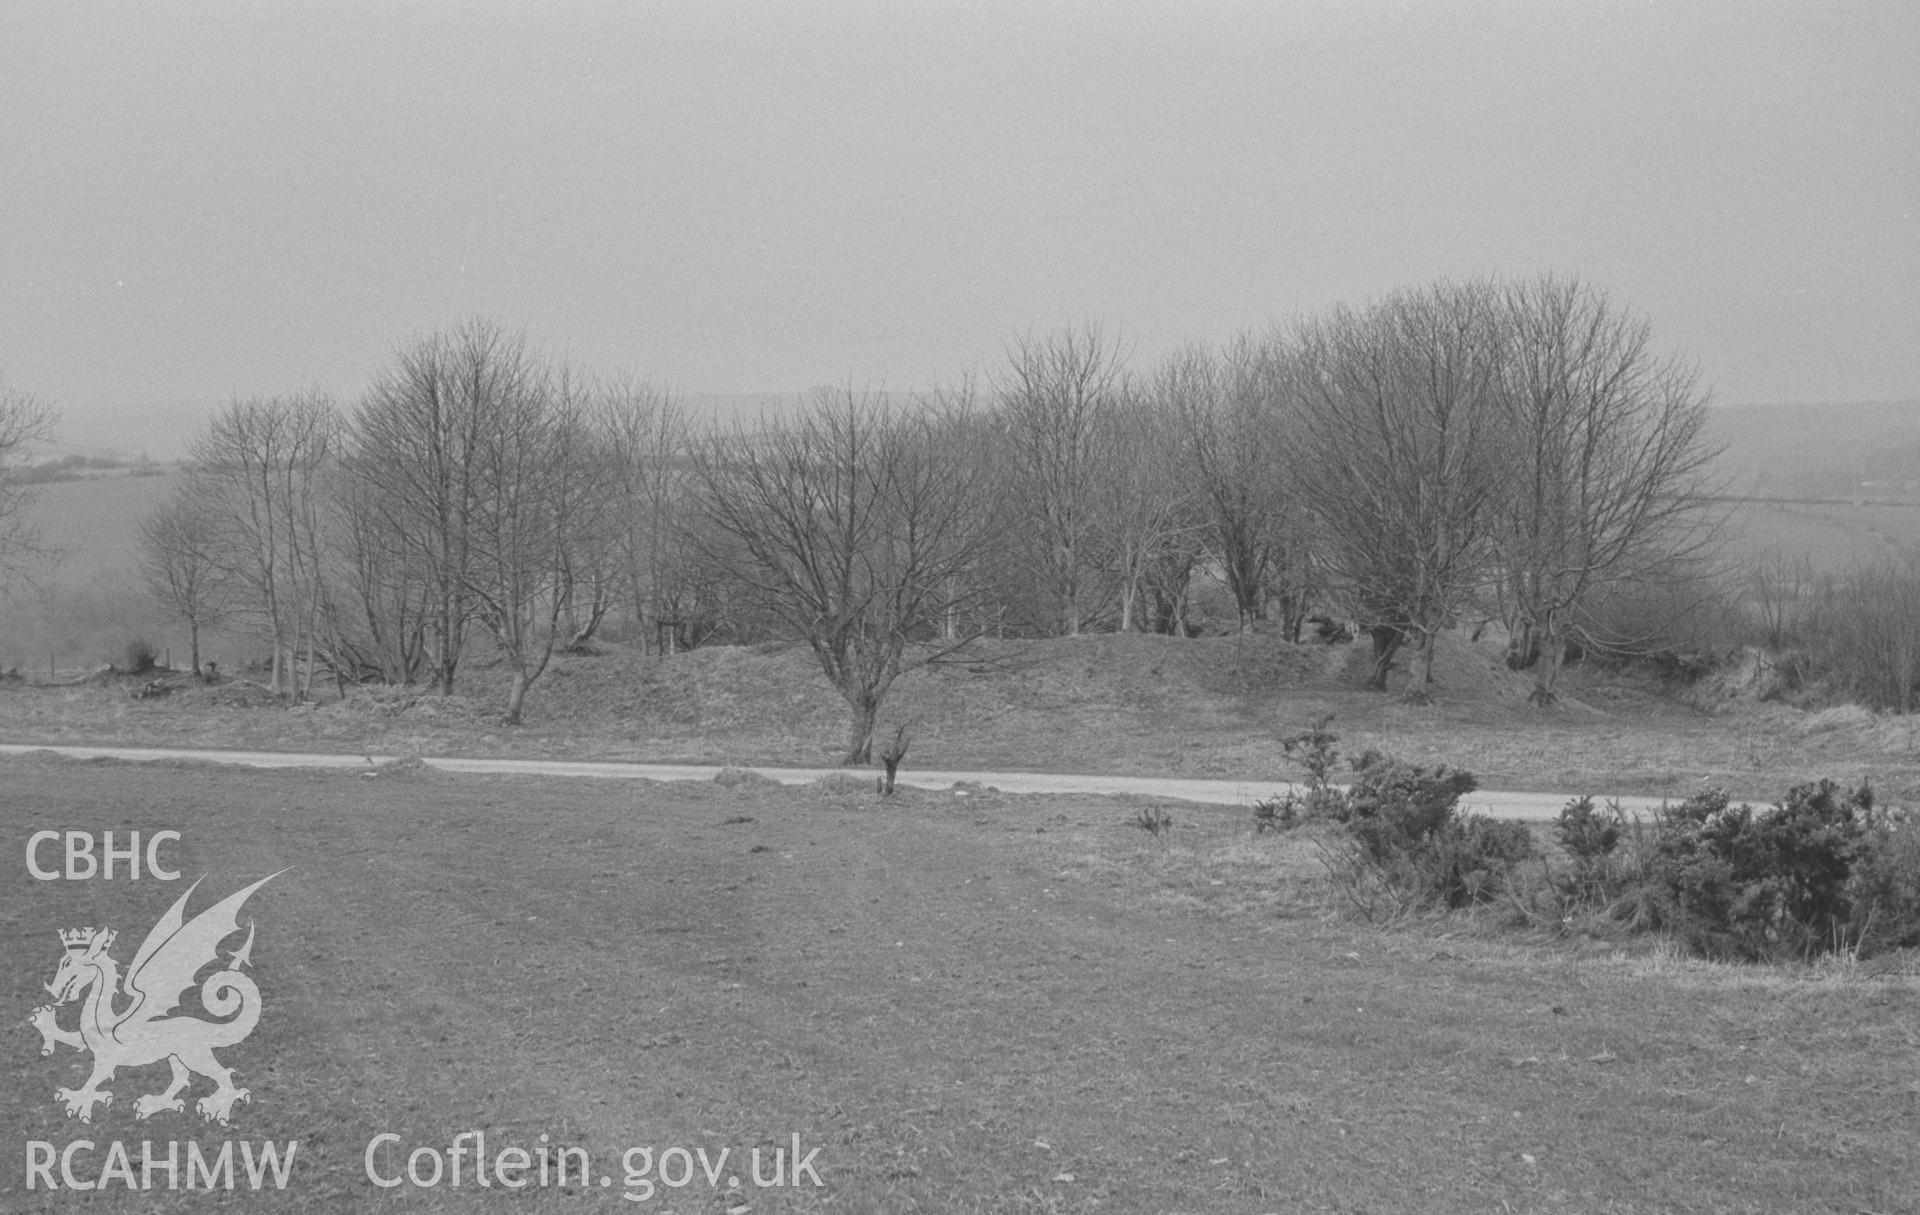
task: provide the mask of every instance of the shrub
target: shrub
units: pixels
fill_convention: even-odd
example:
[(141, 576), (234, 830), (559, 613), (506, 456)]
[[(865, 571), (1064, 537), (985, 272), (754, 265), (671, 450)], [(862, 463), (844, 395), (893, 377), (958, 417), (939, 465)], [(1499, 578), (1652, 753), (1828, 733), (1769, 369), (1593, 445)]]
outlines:
[(1605, 811), (1598, 810), (1590, 796), (1571, 800), (1556, 817), (1557, 842), (1569, 858), (1571, 868), (1558, 884), (1568, 907), (1581, 904), (1604, 904), (1619, 896), (1623, 873), (1616, 856), (1620, 845), (1627, 836), (1626, 818), (1616, 802)]
[(1340, 754), (1337, 746), (1338, 736), (1329, 729), (1335, 714), (1327, 714), (1305, 731), (1282, 740), (1283, 751), (1307, 770), (1311, 788), (1329, 788)]
[(1334, 715), (1329, 713), (1305, 731), (1282, 740), (1284, 752), (1307, 771), (1307, 789), (1304, 795), (1292, 790), (1255, 802), (1253, 808), (1256, 833), (1290, 830), (1303, 821), (1328, 818), (1345, 821), (1347, 814), (1347, 794), (1333, 783), (1333, 774), (1339, 762), (1338, 737), (1329, 728)]
[(1650, 879), (1658, 832), (1637, 816), (1630, 820), (1615, 801), (1601, 811), (1590, 796), (1570, 800), (1555, 820), (1557, 842), (1570, 863), (1561, 872), (1546, 871), (1546, 888), (1534, 894), (1550, 893), (1557, 902), (1555, 914), (1563, 930), (1588, 915), (1623, 924), (1630, 931), (1649, 931), (1665, 921), (1658, 888)]
[(1793, 698), (1809, 701), (1855, 701), (1868, 707), (1907, 713), (1920, 708), (1920, 566), (1910, 557), (1896, 561), (1856, 564), (1837, 575), (1819, 575), (1805, 562), (1766, 562), (1754, 570), (1749, 583), (1746, 640), (1763, 651), (1763, 669), (1769, 677), (1760, 692), (1765, 699)]
[(1406, 764), (1369, 750), (1354, 762), (1356, 779), (1344, 800), (1342, 819), (1371, 857), (1378, 860), (1419, 847), (1452, 818), (1458, 798), (1478, 787), (1473, 774), (1444, 766), (1426, 767)]
[(1862, 955), (1920, 946), (1920, 824), (1903, 811), (1878, 811), (1870, 815), (1846, 890), (1853, 909), (1851, 930), (1856, 950)]
[[(1725, 793), (1711, 789), (1661, 811), (1649, 829), (1639, 818), (1628, 822), (1616, 805), (1601, 813), (1587, 797), (1568, 803), (1556, 822), (1569, 865), (1549, 880), (1564, 925), (1583, 909), (1636, 930), (1665, 930), (1702, 956), (1735, 960), (1803, 959), (1826, 951), (1861, 956), (1920, 945), (1920, 825), (1903, 811), (1879, 809), (1866, 786), (1851, 791), (1825, 779), (1793, 787), (1779, 804), (1761, 811), (1731, 804)], [(1537, 891), (1524, 902), (1530, 915), (1539, 913)]]
[(1302, 823), (1319, 817), (1346, 822), (1346, 792), (1332, 782), (1332, 773), (1340, 761), (1340, 736), (1331, 731), (1332, 713), (1311, 726), (1280, 742), (1288, 757), (1308, 771), (1308, 788), (1303, 795), (1292, 789), (1254, 802), (1254, 836), (1262, 831), (1290, 831)]
[(1576, 635), (1590, 657), (1599, 662), (1635, 662), (1676, 683), (1691, 684), (1713, 671), (1721, 657), (1737, 649), (1742, 618), (1735, 589), (1710, 573), (1697, 556), (1677, 557), (1641, 572), (1641, 576), (1602, 587), (1584, 610)]
[(1524, 823), (1471, 814), (1463, 819), (1451, 820), (1434, 833), (1427, 846), (1411, 855), (1416, 864), (1419, 882), (1433, 900), (1454, 908), (1492, 900), (1502, 891), (1517, 866), (1535, 854), (1533, 837)]
[(1291, 789), (1270, 798), (1256, 800), (1252, 806), (1256, 835), (1271, 831), (1279, 832), (1291, 830), (1302, 821), (1304, 804), (1301, 798)]
[(1709, 790), (1661, 813), (1650, 875), (1657, 888), (1662, 921), (1693, 949), (1708, 956), (1760, 960), (1850, 948), (1854, 905), (1848, 889), (1854, 863), (1864, 844), (1873, 797), (1865, 785), (1848, 794), (1830, 780), (1793, 787), (1782, 804), (1756, 814), (1750, 805), (1732, 807), (1723, 791)]
[(1602, 862), (1614, 852), (1625, 830), (1624, 815), (1615, 802), (1606, 813), (1596, 811), (1592, 797), (1583, 797), (1569, 802), (1556, 819), (1559, 843), (1577, 864), (1592, 866)]
[(1443, 766), (1421, 768), (1369, 752), (1356, 763), (1356, 780), (1344, 800), (1351, 851), (1335, 854), (1328, 864), (1329, 873), (1348, 898), (1370, 916), (1383, 899), (1397, 909), (1437, 906), (1456, 908), (1495, 899), (1507, 885), (1517, 865), (1535, 854), (1532, 836), (1524, 824), (1456, 813), (1458, 799), (1478, 786), (1473, 774)]

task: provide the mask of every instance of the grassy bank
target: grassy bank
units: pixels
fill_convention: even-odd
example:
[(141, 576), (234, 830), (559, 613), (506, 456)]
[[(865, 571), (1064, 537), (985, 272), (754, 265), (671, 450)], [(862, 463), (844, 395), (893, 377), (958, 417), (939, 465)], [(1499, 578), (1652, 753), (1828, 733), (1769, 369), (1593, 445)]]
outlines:
[[(1707, 784), (1762, 801), (1807, 778), (1868, 779), (1893, 801), (1920, 800), (1920, 735), (1911, 719), (1840, 709), (1816, 713), (1744, 700), (1730, 688), (1714, 713), (1641, 677), (1576, 670), (1558, 707), (1546, 712), (1526, 705), (1530, 678), (1504, 669), (1495, 649), (1448, 637), (1436, 669), (1437, 702), (1424, 707), (1361, 689), (1359, 646), (1289, 646), (1267, 635), (1189, 639), (1136, 635), (1099, 635), (1041, 642), (988, 644), (966, 662), (913, 673), (901, 680), (881, 712), (882, 730), (906, 720), (916, 731), (907, 767), (1287, 779), (1299, 775), (1278, 744), (1329, 713), (1349, 755), (1373, 748), (1422, 762), (1445, 762), (1473, 770), (1487, 789), (1686, 795)], [(317, 689), (316, 702), (288, 708), (249, 682), (187, 687), (163, 699), (137, 700), (129, 694), (139, 681), (98, 680), (53, 688), (0, 680), (0, 739), (12, 742), (90, 742), (423, 754), (492, 755), (818, 766), (839, 762), (847, 712), (804, 647), (719, 647), (658, 659), (612, 644), (596, 656), (562, 656), (531, 693), (525, 726), (502, 727), (505, 676), (476, 653), (451, 699), (407, 688)]]

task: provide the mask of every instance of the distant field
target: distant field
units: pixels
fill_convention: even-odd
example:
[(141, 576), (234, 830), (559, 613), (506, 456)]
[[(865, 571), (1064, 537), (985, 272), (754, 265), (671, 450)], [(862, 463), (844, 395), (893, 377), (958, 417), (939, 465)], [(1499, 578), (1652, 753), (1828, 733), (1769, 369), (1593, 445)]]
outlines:
[(55, 483), (39, 486), (32, 516), (45, 541), (62, 555), (53, 575), (63, 582), (80, 585), (137, 570), (140, 520), (163, 501), (176, 482), (172, 476), (117, 476)]
[(1920, 498), (1920, 398), (1905, 401), (1840, 404), (1787, 404), (1716, 408), (1709, 411), (1708, 438), (1724, 448), (1718, 468), (1730, 484), (1728, 492), (1776, 497), (1842, 497), (1865, 491), (1879, 497)]
[(1808, 560), (1818, 569), (1836, 572), (1855, 565), (1901, 558), (1920, 551), (1920, 504), (1846, 504), (1743, 501), (1732, 506), (1729, 531), (1730, 555), (1741, 560), (1760, 560), (1775, 556)]
[(5, 583), (0, 598), (0, 669), (19, 667), (45, 675), (51, 664), (61, 671), (85, 671), (119, 658), (127, 642), (138, 635), (185, 655), (185, 633), (171, 628), (145, 594), (138, 569), (141, 519), (169, 494), (176, 478), (169, 476), (118, 476), (38, 485), (29, 518), (54, 558)]

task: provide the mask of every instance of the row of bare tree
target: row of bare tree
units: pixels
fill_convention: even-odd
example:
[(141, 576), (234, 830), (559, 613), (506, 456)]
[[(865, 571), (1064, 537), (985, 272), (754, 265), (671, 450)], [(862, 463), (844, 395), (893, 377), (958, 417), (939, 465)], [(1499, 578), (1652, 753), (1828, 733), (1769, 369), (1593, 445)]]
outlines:
[(488, 634), (512, 674), (506, 717), (518, 722), (526, 695), (558, 647), (586, 641), (617, 603), (685, 641), (701, 577), (681, 555), (691, 433), (674, 402), (644, 385), (593, 383), (575, 367), (539, 356), (521, 339), (488, 322), (473, 322), (404, 347), (349, 415), (316, 395), (234, 402), (192, 442), (186, 475), (168, 502), (144, 522), (147, 586), (187, 625), (196, 672), (201, 630), (238, 617), (266, 642), (273, 690), (301, 698), (323, 672), (338, 680), (424, 683), (450, 694), (475, 630)]
[(1704, 400), (1688, 367), (1652, 352), (1646, 325), (1582, 283), (1546, 278), (1436, 285), (1175, 354), (1145, 375), (1130, 371), (1122, 344), (1095, 324), (1018, 340), (990, 383), (901, 400), (848, 388), (818, 391), (801, 409), (731, 426), (696, 426), (671, 394), (631, 381), (600, 382), (482, 321), (405, 346), (349, 414), (310, 396), (234, 403), (196, 441), (181, 490), (147, 525), (148, 582), (194, 631), (238, 611), (270, 642), (273, 686), (303, 695), (317, 674), (453, 687), (470, 633), (482, 628), (511, 670), (510, 721), (557, 648), (585, 642), (612, 615), (665, 651), (721, 636), (803, 638), (851, 707), (848, 759), (866, 761), (879, 707), (899, 674), (989, 633), (1072, 635), (1095, 628), (1192, 633), (1196, 583), (1222, 583), (1243, 631), (1265, 618), (1294, 640), (1313, 609), (1356, 620), (1372, 637), (1379, 688), (1400, 649), (1411, 647), (1411, 695), (1425, 696), (1436, 635), (1474, 610), (1506, 618), (1516, 665), (1538, 667), (1545, 702), (1570, 645), (1629, 641), (1592, 636), (1593, 607), (1618, 590), (1679, 573), (1703, 542)]

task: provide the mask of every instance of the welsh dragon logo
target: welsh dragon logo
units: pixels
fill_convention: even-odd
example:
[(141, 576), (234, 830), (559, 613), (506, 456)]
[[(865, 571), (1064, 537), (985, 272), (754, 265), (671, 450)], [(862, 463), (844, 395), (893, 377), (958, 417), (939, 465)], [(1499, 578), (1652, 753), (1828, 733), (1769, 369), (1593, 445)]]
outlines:
[[(249, 1090), (233, 1085), (233, 1072), (218, 1061), (213, 1051), (242, 1042), (256, 1026), (262, 1009), (259, 989), (241, 969), (250, 965), (254, 926), (249, 920), (245, 943), (199, 984), (200, 1001), (216, 1021), (182, 1015), (170, 1016), (203, 967), (221, 963), (219, 945), (240, 929), (236, 917), (243, 902), (278, 873), (257, 881), (186, 921), (182, 913), (198, 881), (159, 919), (138, 949), (122, 983), (119, 965), (108, 953), (117, 935), (112, 929), (84, 927), (58, 933), (64, 952), (52, 982), (46, 985), (55, 1003), (35, 1008), (28, 1021), (43, 1036), (41, 1055), (51, 1055), (57, 1043), (94, 1054), (92, 1075), (81, 1089), (58, 1088), (55, 1095), (68, 1116), (91, 1123), (96, 1106), (110, 1106), (114, 1095), (101, 1087), (122, 1067), (142, 1067), (165, 1060), (171, 1065), (171, 1082), (164, 1092), (140, 1096), (133, 1105), (137, 1119), (163, 1112), (185, 1112), (181, 1093), (195, 1073), (214, 1081), (215, 1089), (195, 1105), (204, 1119), (227, 1125), (236, 1102), (249, 1100)], [(61, 1006), (84, 995), (77, 1031), (60, 1028), (56, 1019)]]

